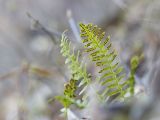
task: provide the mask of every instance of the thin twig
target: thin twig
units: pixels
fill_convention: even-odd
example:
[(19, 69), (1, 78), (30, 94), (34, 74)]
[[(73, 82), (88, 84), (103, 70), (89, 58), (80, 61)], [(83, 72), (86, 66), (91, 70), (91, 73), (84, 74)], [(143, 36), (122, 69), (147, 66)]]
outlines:
[(45, 28), (39, 21), (40, 20), (35, 19), (30, 13), (26, 13), (29, 19), (30, 18), (33, 22), (33, 26), (36, 28), (41, 30), (49, 36), (54, 43), (55, 44), (57, 44), (57, 42), (55, 38), (56, 37), (60, 37), (61, 35), (61, 33), (56, 31), (52, 31), (52, 32)]
[(4, 80), (9, 78), (13, 78), (11, 77), (16, 76), (19, 70), (19, 68), (17, 68), (9, 72), (5, 73), (1, 75), (0, 76), (0, 80)]
[[(33, 22), (33, 26), (38, 29), (42, 30), (43, 32), (47, 34), (54, 43), (55, 44), (57, 44), (57, 41), (55, 39), (55, 35), (57, 37), (61, 37), (61, 35), (62, 33), (55, 31), (53, 32), (52, 30), (52, 32), (45, 28), (39, 21), (40, 20), (35, 19), (30, 13), (27, 13), (27, 15)], [(59, 66), (56, 62), (55, 65), (60, 73), (62, 74), (65, 79), (66, 82), (68, 79), (68, 78), (62, 70), (61, 66), (60, 68)]]

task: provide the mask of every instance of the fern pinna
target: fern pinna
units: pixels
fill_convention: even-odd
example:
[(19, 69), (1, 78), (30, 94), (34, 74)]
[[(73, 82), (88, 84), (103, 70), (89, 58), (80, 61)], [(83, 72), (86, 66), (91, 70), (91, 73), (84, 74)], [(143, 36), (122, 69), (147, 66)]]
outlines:
[[(68, 64), (69, 70), (71, 71), (72, 77), (68, 84), (65, 85), (64, 96), (58, 96), (58, 101), (59, 99), (64, 106), (64, 107), (68, 107), (72, 104), (75, 104), (79, 106), (79, 107), (83, 105), (79, 103), (78, 104), (76, 100), (77, 92), (75, 95), (75, 93), (79, 87), (80, 90), (78, 94), (79, 95), (81, 95), (87, 88), (91, 80), (90, 79), (89, 74), (87, 74), (86, 67), (83, 67), (83, 64), (79, 62), (79, 50), (76, 55), (74, 52), (74, 49), (72, 52), (71, 48), (71, 44), (68, 39), (63, 32), (62, 36), (61, 41), (60, 47), (61, 45), (61, 52), (64, 57), (66, 57), (65, 63)], [(83, 95), (82, 100), (82, 102), (86, 103), (86, 95)], [(67, 102), (67, 106), (66, 104)]]
[(64, 107), (65, 108), (67, 109), (67, 107), (68, 109), (71, 104), (75, 104), (79, 106), (80, 105), (76, 104), (75, 97), (76, 97), (75, 93), (77, 88), (76, 84), (77, 80), (71, 79), (72, 80), (68, 80), (70, 81), (63, 86), (65, 86), (64, 90), (64, 94), (60, 96), (56, 96), (55, 98), (61, 102), (61, 103)]
[(119, 62), (115, 62), (117, 61), (115, 60), (117, 56), (116, 51), (112, 49), (112, 45), (110, 41), (110, 36), (109, 36), (106, 38), (104, 38), (105, 34), (105, 32), (102, 32), (100, 28), (91, 24), (88, 24), (86, 25), (82, 23), (79, 24), (81, 32), (80, 34), (83, 40), (82, 40), (85, 45), (86, 50), (85, 51), (89, 53), (91, 60), (95, 62), (97, 67), (98, 66), (102, 69), (98, 72), (103, 76), (100, 77), (100, 81), (99, 81), (102, 86), (106, 86), (106, 87), (101, 94), (100, 94), (102, 98), (106, 100), (109, 97), (116, 95), (118, 96), (117, 99), (122, 98), (123, 98), (127, 91), (126, 92), (125, 88), (127, 85), (128, 84), (127, 81), (123, 81), (124, 75), (122, 71), (123, 71), (123, 67), (120, 67)]
[(69, 82), (68, 82), (63, 86), (65, 86), (64, 93), (64, 94), (59, 96), (55, 96), (55, 100), (56, 99), (63, 105), (64, 109), (60, 110), (64, 113), (66, 120), (68, 117), (68, 110), (70, 106), (71, 105), (73, 104), (80, 108), (83, 108), (85, 104), (82, 102), (77, 100), (76, 97), (76, 93), (77, 87), (76, 82), (77, 84), (77, 80), (71, 79), (70, 78)]

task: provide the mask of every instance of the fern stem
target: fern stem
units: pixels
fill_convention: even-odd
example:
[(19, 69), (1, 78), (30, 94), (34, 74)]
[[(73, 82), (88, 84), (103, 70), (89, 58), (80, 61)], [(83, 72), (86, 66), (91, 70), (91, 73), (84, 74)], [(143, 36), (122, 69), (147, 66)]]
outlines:
[(65, 116), (65, 119), (68, 120), (68, 108), (65, 107), (65, 114), (64, 112)]

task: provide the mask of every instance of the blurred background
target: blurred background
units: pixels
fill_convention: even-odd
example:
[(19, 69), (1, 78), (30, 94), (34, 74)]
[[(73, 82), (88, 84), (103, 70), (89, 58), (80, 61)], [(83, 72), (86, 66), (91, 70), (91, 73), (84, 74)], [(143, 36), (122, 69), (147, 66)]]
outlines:
[[(55, 101), (51, 103), (48, 102), (49, 99), (55, 96), (63, 93), (63, 86), (65, 82), (70, 76), (67, 68), (64, 64), (64, 59), (60, 53), (59, 45), (61, 34), (64, 30), (68, 29), (67, 33), (73, 44), (81, 48), (81, 44), (79, 36), (79, 31), (78, 24), (79, 22), (96, 24), (104, 30), (106, 34), (111, 36), (111, 41), (119, 53), (120, 59), (125, 67), (126, 71), (129, 70), (129, 60), (134, 55), (144, 55), (143, 60), (141, 61), (137, 71), (136, 77), (137, 91), (144, 95), (141, 101), (137, 106), (138, 108), (131, 107), (136, 111), (139, 110), (139, 113), (131, 112), (132, 120), (140, 120), (144, 117), (147, 110), (152, 108), (152, 112), (148, 112), (153, 114), (147, 119), (154, 120), (160, 120), (158, 108), (160, 104), (146, 106), (146, 98), (147, 100), (147, 105), (149, 104), (159, 97), (160, 73), (160, 0), (0, 0), (0, 120), (64, 120), (60, 115), (60, 110), (62, 107), (59, 103)], [(106, 116), (107, 110), (104, 108), (96, 108), (88, 115), (79, 117), (80, 112), (74, 114), (80, 118), (91, 116), (95, 116), (93, 120), (111, 120), (111, 118), (108, 119), (101, 116)], [(114, 112), (123, 109), (122, 107), (111, 109), (114, 117)], [(91, 71), (92, 65), (89, 65), (89, 71)], [(127, 115), (129, 110), (128, 106), (124, 106), (124, 108), (128, 108)], [(147, 99), (156, 98), (153, 100), (149, 100)]]

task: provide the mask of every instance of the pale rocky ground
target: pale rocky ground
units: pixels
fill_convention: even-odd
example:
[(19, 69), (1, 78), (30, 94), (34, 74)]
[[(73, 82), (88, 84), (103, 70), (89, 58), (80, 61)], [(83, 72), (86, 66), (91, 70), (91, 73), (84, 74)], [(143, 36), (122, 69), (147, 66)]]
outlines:
[[(138, 82), (139, 83), (148, 89), (152, 89), (158, 93), (159, 78), (158, 74), (160, 65), (159, 61), (160, 51), (160, 34), (159, 36), (160, 28), (160, 0), (91, 0), (0, 0), (0, 109), (0, 120), (62, 120), (58, 117), (60, 106), (58, 103), (48, 104), (47, 98), (61, 93), (65, 81), (64, 78), (64, 74), (69, 77), (64, 65), (64, 61), (59, 52), (58, 45), (54, 45), (51, 39), (42, 31), (38, 29), (33, 29), (31, 19), (27, 17), (27, 13), (29, 13), (35, 18), (40, 21), (43, 26), (52, 32), (57, 32), (61, 34), (65, 29), (69, 29), (69, 34), (75, 44), (79, 45), (73, 34), (69, 20), (66, 14), (67, 10), (71, 10), (73, 19), (77, 25), (80, 22), (97, 24), (105, 30), (109, 34), (114, 45), (120, 54), (120, 57), (127, 70), (128, 68), (127, 64), (130, 57), (134, 54), (144, 53), (145, 57), (141, 65), (137, 74)], [(48, 72), (44, 75), (30, 72), (29, 69), (32, 65), (36, 66)], [(56, 40), (60, 40), (59, 36)], [(95, 120), (99, 120), (96, 117)]]

